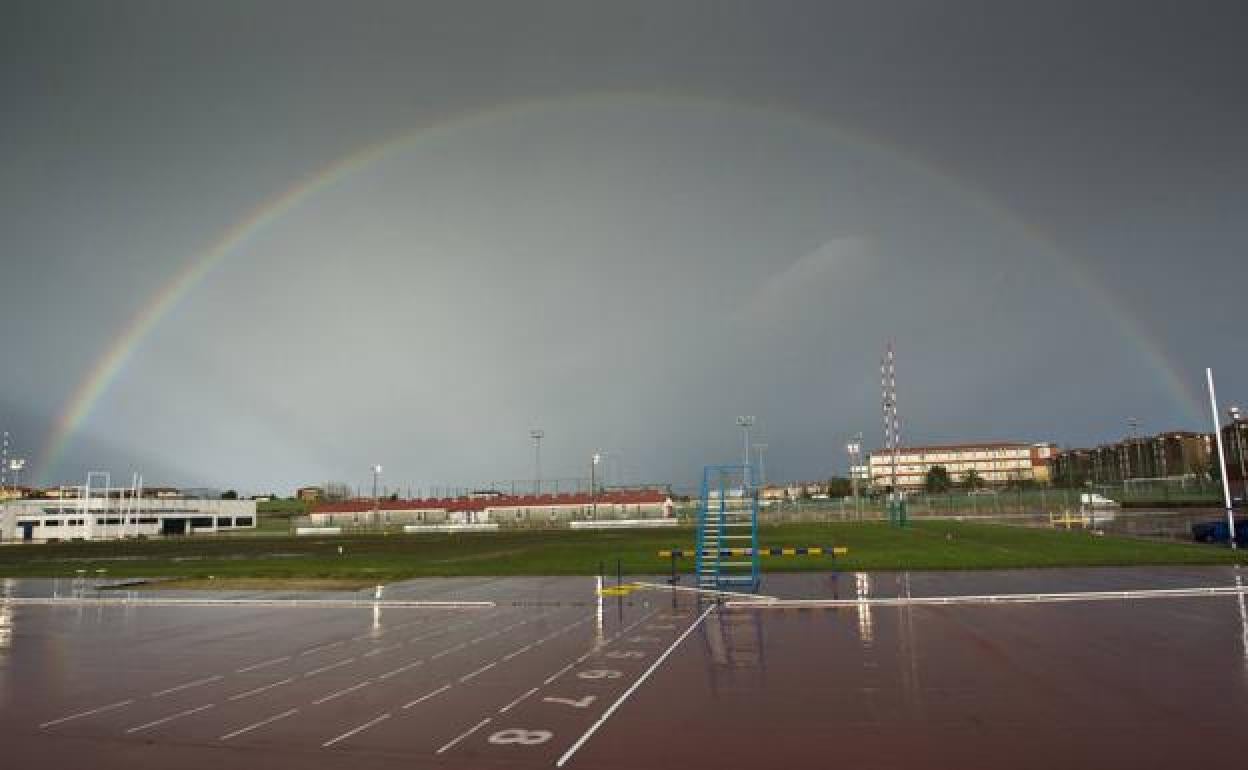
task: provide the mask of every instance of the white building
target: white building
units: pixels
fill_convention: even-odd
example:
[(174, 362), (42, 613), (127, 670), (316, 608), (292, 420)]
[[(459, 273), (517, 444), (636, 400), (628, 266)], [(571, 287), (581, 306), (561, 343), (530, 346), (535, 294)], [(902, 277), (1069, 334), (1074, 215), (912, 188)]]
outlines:
[(244, 500), (214, 500), (155, 498), (120, 499), (116, 497), (92, 497), (88, 498), (32, 499), (9, 501), (0, 506), (0, 541), (45, 542), (51, 540), (102, 539), (142, 536), (148, 537), (213, 533), (256, 528), (256, 502)]
[[(961, 484), (967, 471), (974, 470), (986, 485), (1004, 485), (1012, 482), (1025, 481), (1047, 483), (1051, 478), (1051, 466), (1059, 448), (1053, 443), (985, 442), (977, 444), (969, 444), (902, 447), (897, 450), (897, 488), (915, 490), (924, 488), (927, 473), (933, 466), (943, 466), (954, 484)], [(868, 460), (871, 485), (879, 490), (891, 486), (892, 456), (888, 450), (881, 449), (871, 453)]]

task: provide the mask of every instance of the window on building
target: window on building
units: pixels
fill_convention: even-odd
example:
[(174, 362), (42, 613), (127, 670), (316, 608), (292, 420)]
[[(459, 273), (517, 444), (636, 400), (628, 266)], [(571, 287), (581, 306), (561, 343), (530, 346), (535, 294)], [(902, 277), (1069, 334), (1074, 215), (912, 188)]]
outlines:
[(216, 517), (216, 527), (230, 527), (232, 523), (231, 518), (227, 517)]
[(253, 517), (236, 517), (234, 521), (235, 521), (235, 526), (242, 527), (248, 527), (253, 526)]

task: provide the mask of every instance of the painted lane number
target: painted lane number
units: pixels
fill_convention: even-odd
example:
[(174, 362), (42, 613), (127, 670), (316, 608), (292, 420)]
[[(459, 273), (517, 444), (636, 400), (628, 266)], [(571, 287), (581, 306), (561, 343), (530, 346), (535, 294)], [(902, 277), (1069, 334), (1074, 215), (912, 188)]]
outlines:
[(644, 652), (636, 650), (615, 650), (606, 653), (606, 657), (616, 659), (639, 659), (645, 656)]
[(563, 704), (576, 708), (587, 708), (596, 700), (597, 696), (593, 695), (588, 695), (578, 699), (574, 699), (558, 697), (543, 697), (544, 702)]
[(514, 744), (519, 745), (537, 745), (547, 742), (553, 735), (552, 731), (540, 730), (531, 730), (520, 728), (510, 728), (493, 733), (489, 738), (489, 743), (500, 745)]
[(578, 672), (576, 677), (588, 680), (607, 679), (615, 679), (621, 677), (622, 673), (616, 670), (598, 669), (589, 669), (589, 670)]

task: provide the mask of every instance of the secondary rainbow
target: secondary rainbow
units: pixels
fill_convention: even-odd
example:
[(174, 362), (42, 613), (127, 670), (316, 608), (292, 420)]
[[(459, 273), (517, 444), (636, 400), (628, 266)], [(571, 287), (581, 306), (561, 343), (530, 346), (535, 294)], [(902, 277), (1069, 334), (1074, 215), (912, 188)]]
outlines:
[(146, 338), (165, 316), (222, 262), (268, 226), (336, 182), (413, 143), (473, 124), (503, 119), (525, 111), (541, 110), (563, 105), (632, 102), (656, 105), (708, 105), (758, 112), (812, 126), (858, 148), (873, 151), (909, 169), (939, 180), (968, 202), (1025, 234), (1030, 242), (1062, 264), (1073, 283), (1101, 307), (1150, 362), (1172, 394), (1193, 420), (1198, 420), (1202, 408), (1189, 383), (1171, 363), (1162, 346), (1143, 333), (1144, 326), (1071, 255), (1059, 249), (1053, 239), (997, 201), (952, 174), (887, 143), (854, 132), (820, 117), (779, 105), (756, 105), (675, 92), (610, 91), (581, 93), (561, 97), (504, 104), (438, 121), (354, 150), (263, 201), (227, 229), (207, 248), (193, 255), (116, 334), (79, 383), (59, 413), (36, 465), (40, 485), (48, 483), (67, 447)]

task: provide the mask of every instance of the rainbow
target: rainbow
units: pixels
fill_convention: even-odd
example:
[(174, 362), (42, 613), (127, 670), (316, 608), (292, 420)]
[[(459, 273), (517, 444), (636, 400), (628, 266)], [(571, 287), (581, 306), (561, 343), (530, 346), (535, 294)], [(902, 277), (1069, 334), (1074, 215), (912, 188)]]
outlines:
[(345, 178), (410, 145), (463, 128), (559, 106), (596, 103), (687, 106), (691, 104), (747, 110), (787, 119), (835, 136), (850, 145), (882, 155), (905, 168), (933, 178), (960, 195), (967, 202), (1025, 234), (1031, 243), (1064, 266), (1075, 284), (1099, 305), (1158, 371), (1167, 388), (1193, 419), (1199, 419), (1202, 408), (1189, 383), (1171, 362), (1162, 346), (1143, 333), (1144, 325), (1090, 275), (1078, 259), (1057, 247), (1056, 241), (1011, 210), (954, 175), (893, 145), (848, 130), (823, 118), (785, 106), (743, 103), (669, 91), (599, 91), (504, 104), (437, 121), (356, 149), (300, 179), (286, 189), (260, 202), (203, 250), (193, 255), (122, 327), (96, 359), (59, 412), (37, 463), (38, 483), (47, 484), (70, 443), (152, 330), (223, 261), (246, 245), (260, 233), (313, 196)]

